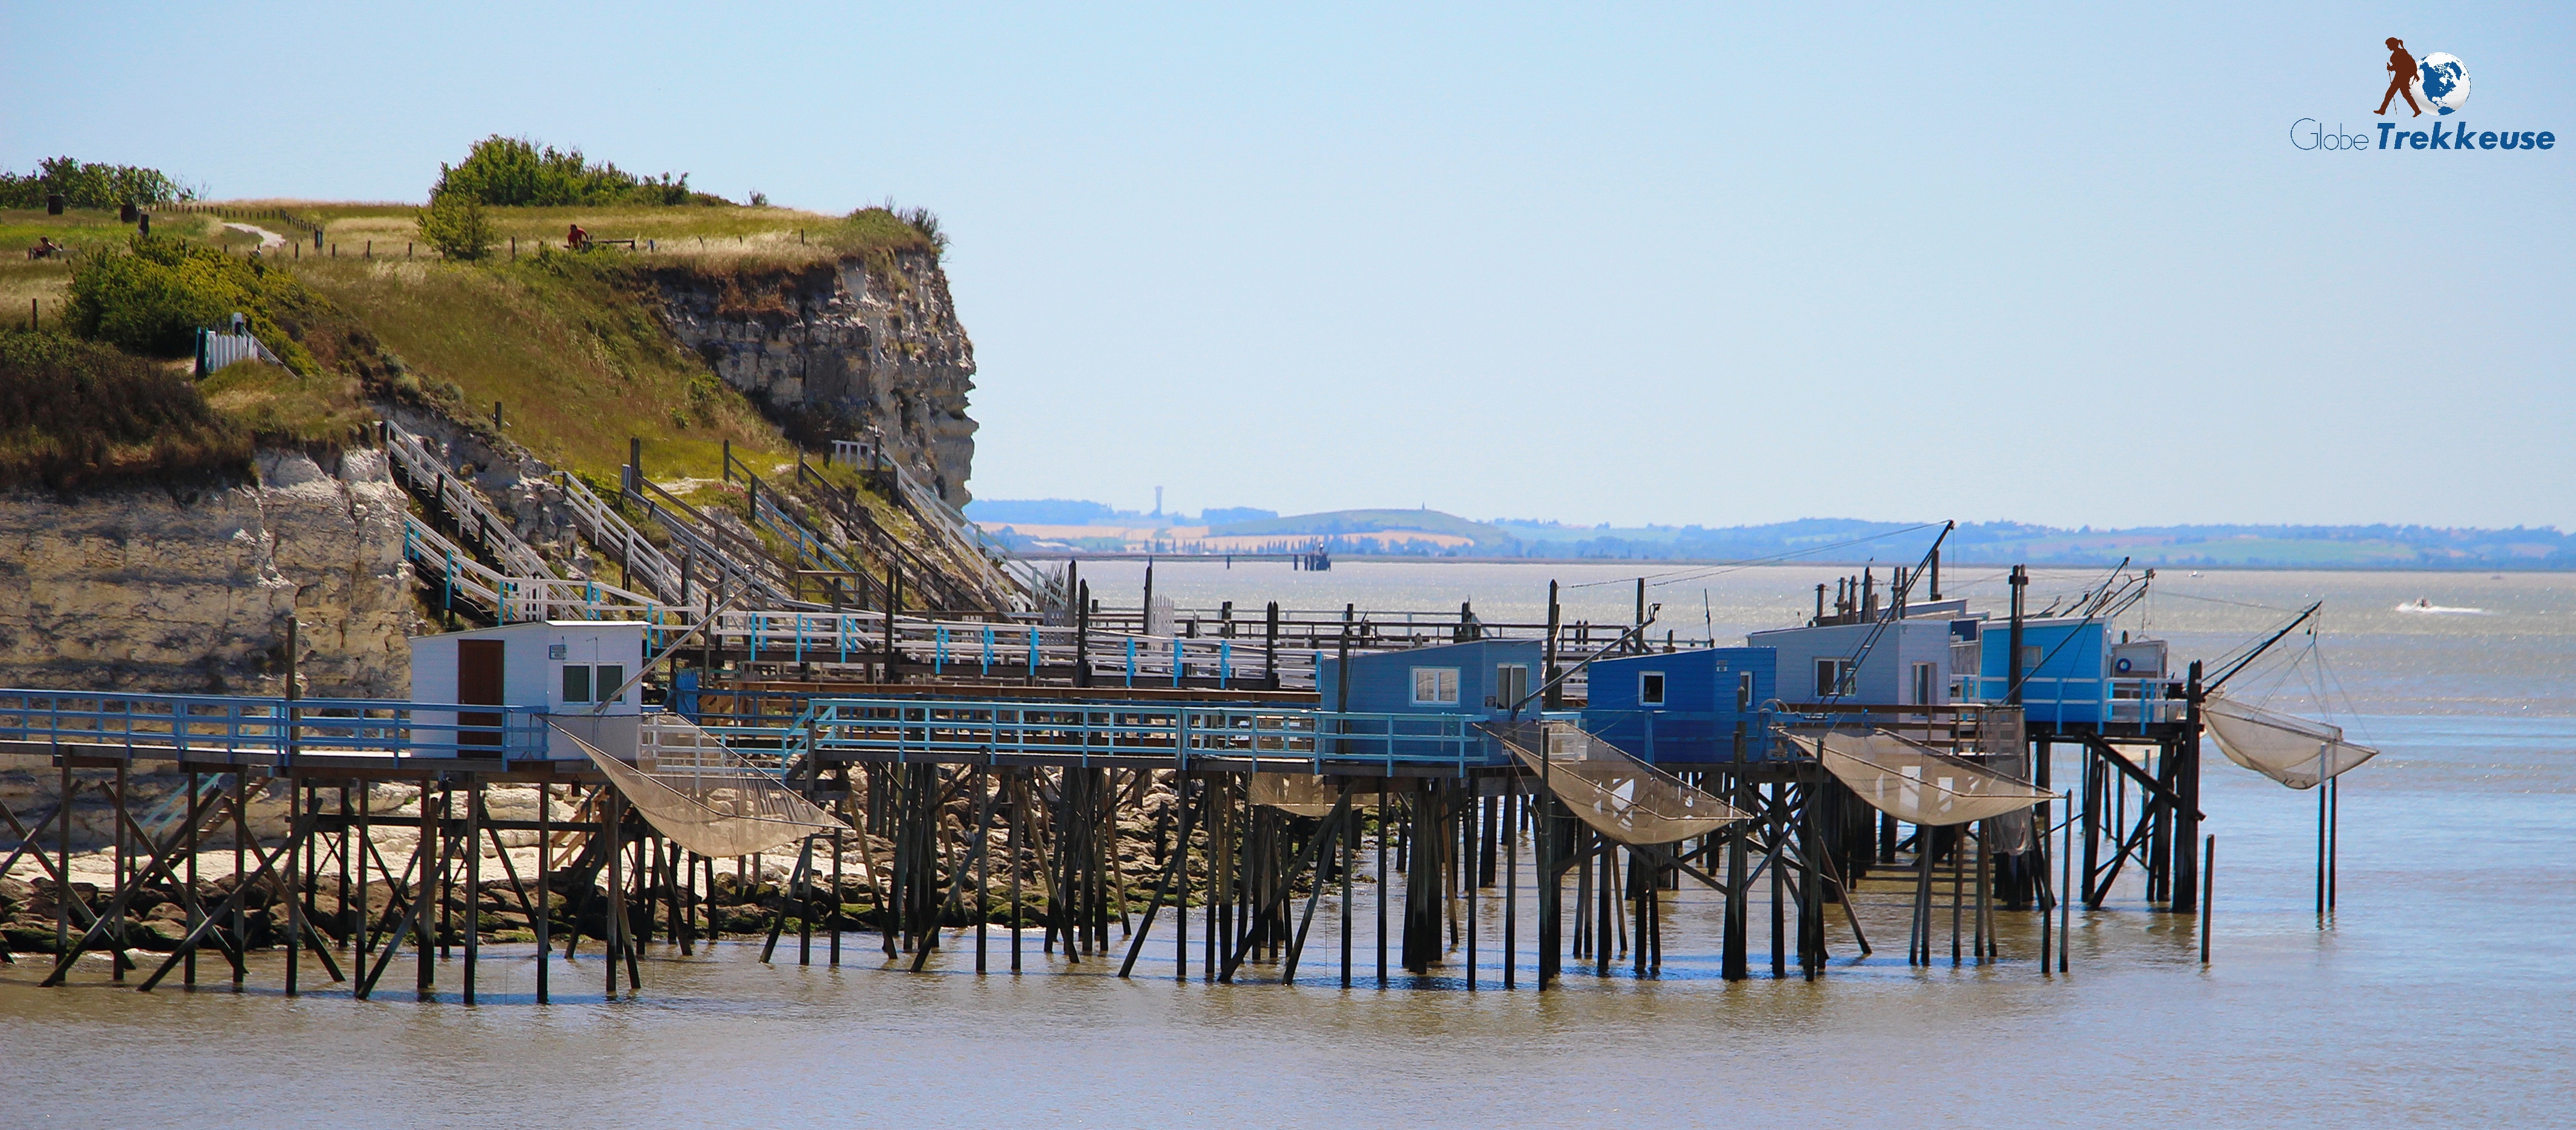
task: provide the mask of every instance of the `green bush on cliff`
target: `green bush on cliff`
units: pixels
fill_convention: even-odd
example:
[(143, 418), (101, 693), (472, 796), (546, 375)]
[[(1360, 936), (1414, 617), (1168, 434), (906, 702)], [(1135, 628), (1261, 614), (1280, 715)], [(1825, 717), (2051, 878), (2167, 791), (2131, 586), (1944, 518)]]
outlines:
[(44, 485), (60, 489), (95, 480), (146, 477), (166, 480), (239, 475), (249, 471), (254, 440), (250, 431), (217, 413), (185, 372), (55, 331), (0, 330), (0, 488)]
[(312, 298), (291, 275), (256, 258), (235, 258), (219, 248), (172, 239), (138, 235), (129, 242), (127, 254), (101, 253), (78, 264), (72, 276), (63, 317), (73, 333), (138, 353), (176, 358), (193, 353), (196, 328), (221, 326), (234, 311), (247, 314), (253, 333), (294, 370), (310, 373), (314, 368), (311, 357), (278, 325), (278, 311), (311, 306)]
[(863, 207), (848, 214), (849, 236), (857, 250), (890, 252), (916, 251), (943, 252), (948, 244), (948, 237), (941, 231), (938, 217), (926, 208), (900, 208), (890, 202)]
[(83, 162), (67, 156), (40, 160), (37, 171), (24, 175), (0, 171), (0, 208), (31, 209), (44, 207), (47, 194), (61, 193), (72, 208), (117, 208), (128, 202), (151, 205), (196, 199), (196, 194), (157, 169)]
[(578, 148), (564, 152), (523, 138), (506, 138), (496, 134), (473, 144), (465, 160), (454, 166), (442, 164), (440, 177), (431, 192), (432, 200), (452, 195), (494, 206), (547, 206), (636, 204), (650, 205), (725, 204), (722, 198), (689, 190), (686, 174), (644, 177), (625, 172), (610, 162), (590, 163)]
[(481, 201), (468, 193), (448, 192), (433, 196), (428, 208), (417, 214), (417, 225), (420, 233), (445, 259), (466, 261), (481, 259), (487, 254), (497, 238)]

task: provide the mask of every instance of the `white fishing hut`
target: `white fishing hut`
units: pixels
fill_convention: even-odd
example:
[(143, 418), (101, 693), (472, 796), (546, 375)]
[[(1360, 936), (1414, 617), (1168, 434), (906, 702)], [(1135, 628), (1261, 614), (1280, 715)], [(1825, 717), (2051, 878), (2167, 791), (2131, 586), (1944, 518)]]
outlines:
[[(549, 759), (582, 759), (586, 754), (554, 731), (557, 726), (624, 758), (634, 756), (641, 713), (640, 692), (632, 679), (645, 667), (647, 623), (636, 621), (537, 621), (411, 638), (412, 702), (430, 704), (506, 706), (512, 756), (536, 756), (520, 752), (519, 727), (532, 727), (537, 733), (524, 739)], [(503, 713), (455, 712), (453, 718), (416, 715), (422, 723), (503, 727)], [(502, 744), (499, 732), (461, 729), (451, 743), (470, 755), (475, 747)], [(434, 742), (423, 742), (421, 752), (432, 753)]]

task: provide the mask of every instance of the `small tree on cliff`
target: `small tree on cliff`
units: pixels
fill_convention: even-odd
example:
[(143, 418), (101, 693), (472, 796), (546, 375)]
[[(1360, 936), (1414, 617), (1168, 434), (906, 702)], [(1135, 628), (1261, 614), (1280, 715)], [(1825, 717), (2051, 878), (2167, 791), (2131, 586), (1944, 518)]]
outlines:
[(496, 238), (481, 201), (467, 193), (447, 192), (434, 195), (427, 210), (417, 214), (417, 223), (422, 236), (447, 259), (471, 261), (485, 257)]

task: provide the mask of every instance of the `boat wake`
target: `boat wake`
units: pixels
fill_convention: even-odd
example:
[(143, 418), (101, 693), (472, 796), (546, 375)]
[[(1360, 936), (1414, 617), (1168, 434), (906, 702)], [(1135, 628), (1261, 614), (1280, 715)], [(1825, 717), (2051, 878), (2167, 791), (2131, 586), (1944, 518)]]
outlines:
[(2420, 600), (2411, 604), (2401, 604), (2395, 607), (2395, 611), (2405, 613), (2443, 615), (2488, 615), (2493, 614), (2482, 608), (2432, 605), (2428, 601)]

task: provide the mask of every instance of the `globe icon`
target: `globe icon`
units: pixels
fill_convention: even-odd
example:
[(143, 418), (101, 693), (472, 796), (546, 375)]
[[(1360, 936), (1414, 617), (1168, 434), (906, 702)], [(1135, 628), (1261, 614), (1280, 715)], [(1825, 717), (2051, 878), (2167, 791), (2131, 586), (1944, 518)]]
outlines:
[(2424, 56), (2419, 62), (2419, 82), (2426, 102), (2441, 115), (2449, 115), (2459, 111), (2468, 99), (2471, 88), (2470, 79), (2461, 60), (2447, 53), (2437, 52)]

